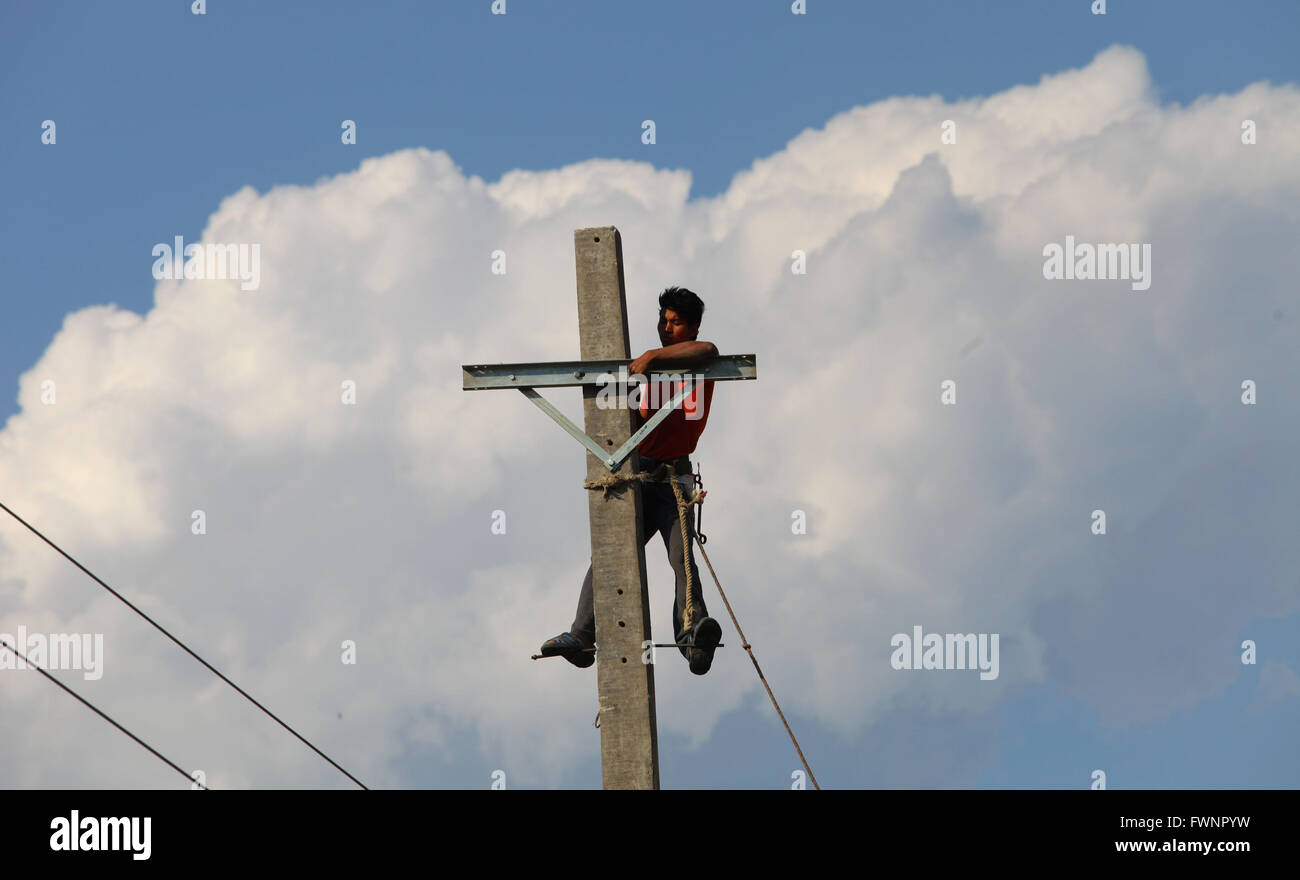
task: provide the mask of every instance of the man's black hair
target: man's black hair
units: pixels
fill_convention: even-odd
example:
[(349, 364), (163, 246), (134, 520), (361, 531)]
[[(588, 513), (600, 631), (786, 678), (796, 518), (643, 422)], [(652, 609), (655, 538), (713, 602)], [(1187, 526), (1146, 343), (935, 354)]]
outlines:
[(688, 324), (697, 324), (701, 322), (704, 309), (704, 303), (695, 293), (685, 288), (673, 286), (665, 289), (659, 296), (659, 318), (663, 319), (665, 309), (671, 309)]

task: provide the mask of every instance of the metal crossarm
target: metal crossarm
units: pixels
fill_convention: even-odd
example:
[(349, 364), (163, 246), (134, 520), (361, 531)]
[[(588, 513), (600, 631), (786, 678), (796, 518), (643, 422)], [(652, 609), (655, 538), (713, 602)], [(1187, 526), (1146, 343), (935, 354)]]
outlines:
[[(618, 380), (621, 367), (624, 375), (632, 360), (537, 362), (485, 365), (463, 365), (463, 390), (485, 390), (530, 387), (535, 388), (601, 385)], [(669, 377), (685, 374), (718, 381), (756, 379), (756, 354), (718, 356), (705, 364), (694, 366), (667, 367), (653, 370), (649, 378), (653, 381), (656, 376)]]
[[(612, 473), (619, 469), (643, 439), (659, 425), (696, 387), (689, 383), (678, 392), (613, 453), (608, 453), (534, 389), (541, 387), (563, 387), (620, 384), (627, 385), (629, 359), (604, 361), (572, 361), (463, 366), (463, 390), (517, 389), (586, 448)], [(689, 377), (693, 380), (733, 380), (756, 379), (756, 354), (722, 356), (697, 366), (669, 367), (654, 371), (646, 378), (650, 384), (679, 377)]]

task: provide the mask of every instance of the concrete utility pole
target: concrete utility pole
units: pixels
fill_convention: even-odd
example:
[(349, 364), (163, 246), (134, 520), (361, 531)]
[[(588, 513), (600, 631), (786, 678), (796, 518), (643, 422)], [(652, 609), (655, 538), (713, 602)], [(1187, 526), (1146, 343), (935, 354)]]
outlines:
[[(588, 481), (612, 474), (630, 475), (640, 470), (636, 447), (691, 391), (688, 385), (633, 434), (633, 414), (628, 407), (601, 408), (596, 398), (609, 377), (631, 363), (620, 234), (615, 227), (595, 227), (574, 231), (581, 361), (462, 366), (464, 390), (518, 389), (586, 448)], [(653, 663), (641, 662), (651, 635), (639, 480), (613, 490), (589, 492), (589, 508), (603, 784), (606, 789), (658, 789), (659, 782)], [(685, 373), (700, 379), (729, 380), (756, 379), (755, 355), (722, 356), (698, 367), (657, 369), (654, 375)], [(582, 386), (585, 434), (536, 392), (535, 388)]]
[[(588, 492), (591, 536), (593, 601), (595, 616), (603, 783), (606, 788), (659, 789), (657, 733), (653, 663), (642, 663), (643, 641), (651, 638), (641, 503), (641, 484), (636, 480), (626, 492)], [(581, 358), (588, 361), (631, 358), (620, 235), (614, 227), (579, 229), (574, 232)], [(622, 444), (634, 431), (631, 408), (603, 409), (597, 406), (595, 386), (584, 387), (584, 425), (589, 438), (611, 450)], [(609, 470), (599, 461), (587, 456), (587, 479), (598, 479)], [(635, 449), (618, 472), (636, 474), (640, 469)]]

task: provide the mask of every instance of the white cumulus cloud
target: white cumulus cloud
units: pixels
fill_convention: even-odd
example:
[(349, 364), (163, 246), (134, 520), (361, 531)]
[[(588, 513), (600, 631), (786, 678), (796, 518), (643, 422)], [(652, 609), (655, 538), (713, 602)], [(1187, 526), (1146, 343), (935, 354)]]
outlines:
[[(613, 224), (622, 232), (634, 355), (655, 344), (656, 293), (672, 283), (691, 287), (708, 305), (701, 334), (727, 353), (758, 353), (759, 381), (721, 384), (698, 453), (710, 491), (705, 520), (711, 557), (786, 709), (853, 742), (887, 719), (891, 742), (907, 741), (905, 718), (940, 752), (946, 740), (927, 719), (982, 716), (1029, 685), (1046, 684), (1088, 702), (1106, 725), (1159, 719), (1221, 692), (1239, 672), (1230, 647), (1249, 620), (1300, 610), (1294, 516), (1297, 346), (1292, 254), (1300, 220), (1300, 89), (1262, 84), (1180, 106), (1158, 104), (1141, 52), (1114, 46), (1085, 66), (980, 99), (894, 98), (845, 111), (742, 172), (719, 197), (689, 201), (689, 172), (600, 159), (548, 171), (512, 171), (493, 184), (464, 174), (444, 151), (404, 150), (311, 185), (235, 192), (211, 215), (203, 240), (260, 244), (261, 288), (242, 292), (237, 281), (160, 281), (146, 316), (100, 305), (73, 313), (20, 383), (20, 410), (0, 432), (3, 499), (371, 785), (403, 786), (426, 759), (458, 769), (454, 784), (488, 784), (496, 767), (520, 784), (558, 785), (597, 751), (595, 673), (527, 656), (569, 623), (590, 550), (580, 448), (518, 394), (462, 392), (460, 364), (577, 357), (572, 229)], [(216, 787), (347, 785), (345, 780), (14, 522), (0, 525), (0, 631), (104, 632), (105, 676), (71, 684)], [(33, 674), (6, 670), (0, 784), (38, 787), (184, 784), (148, 755)], [(697, 743), (759, 687), (733, 636), (709, 676), (698, 680), (673, 656), (657, 669), (660, 729)], [(889, 637), (919, 624), (928, 632), (1000, 634), (1000, 675), (892, 670)], [(1044, 280), (1042, 248), (1070, 234), (1082, 242), (1150, 242), (1153, 283)], [(647, 546), (654, 630), (668, 633), (672, 577), (658, 539)], [(579, 421), (576, 391), (545, 395)], [(1258, 122), (1259, 144), (1240, 143), (1243, 119)], [(1258, 383), (1258, 405), (1241, 405), (1244, 379)], [(807, 535), (791, 534), (793, 510), (807, 511)], [(790, 273), (793, 251), (807, 252), (807, 275)], [(357, 665), (339, 662), (344, 640), (357, 643)], [(1106, 511), (1107, 534), (1090, 533), (1093, 510)], [(957, 404), (940, 405), (943, 381), (956, 382)], [(496, 509), (507, 512), (507, 535), (489, 532)], [(489, 272), (496, 249), (507, 253), (507, 275)], [(942, 121), (956, 122), (957, 143), (940, 143)], [(204, 511), (206, 535), (191, 533), (193, 511)], [(57, 403), (41, 403), (46, 380), (57, 387)], [(726, 613), (707, 581), (711, 614)], [(339, 400), (350, 379), (357, 404)]]

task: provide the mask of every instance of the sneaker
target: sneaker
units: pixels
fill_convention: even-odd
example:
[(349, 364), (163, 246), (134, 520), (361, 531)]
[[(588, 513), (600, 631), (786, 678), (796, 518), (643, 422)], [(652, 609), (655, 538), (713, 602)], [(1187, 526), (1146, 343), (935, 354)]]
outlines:
[(689, 640), (692, 645), (689, 661), (691, 672), (698, 675), (705, 675), (711, 667), (716, 647), (721, 640), (722, 632), (721, 628), (717, 621), (707, 616), (697, 624)]
[(571, 634), (565, 632), (558, 636), (548, 640), (542, 644), (540, 652), (542, 657), (562, 656), (572, 664), (580, 668), (589, 668), (595, 661), (595, 655), (593, 651), (585, 650), (583, 645)]

